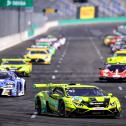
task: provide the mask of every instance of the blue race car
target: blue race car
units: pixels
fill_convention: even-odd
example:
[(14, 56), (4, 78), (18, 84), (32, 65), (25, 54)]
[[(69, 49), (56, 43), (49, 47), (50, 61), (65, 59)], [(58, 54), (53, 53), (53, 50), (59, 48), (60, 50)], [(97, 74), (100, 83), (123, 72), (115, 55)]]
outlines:
[(14, 72), (10, 71), (0, 71), (0, 96), (21, 96), (25, 94), (26, 84), (25, 85), (25, 80), (23, 78), (19, 78)]

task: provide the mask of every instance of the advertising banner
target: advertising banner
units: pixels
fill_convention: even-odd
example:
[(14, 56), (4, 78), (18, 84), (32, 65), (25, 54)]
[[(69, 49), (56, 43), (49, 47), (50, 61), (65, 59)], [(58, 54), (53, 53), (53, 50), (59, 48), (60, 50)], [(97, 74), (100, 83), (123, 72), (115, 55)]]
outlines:
[(95, 18), (96, 14), (96, 7), (94, 6), (83, 6), (79, 8), (81, 9), (80, 10), (79, 13), (80, 11), (79, 15), (80, 19), (90, 19)]
[(0, 7), (32, 7), (33, 5), (33, 0), (0, 0)]

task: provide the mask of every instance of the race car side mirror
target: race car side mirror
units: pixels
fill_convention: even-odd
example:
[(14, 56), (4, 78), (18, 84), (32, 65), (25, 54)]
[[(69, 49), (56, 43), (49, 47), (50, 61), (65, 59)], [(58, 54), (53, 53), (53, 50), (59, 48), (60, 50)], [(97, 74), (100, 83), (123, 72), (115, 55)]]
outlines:
[(113, 94), (112, 93), (108, 93), (108, 96), (112, 96)]
[(59, 98), (59, 94), (51, 94), (50, 97), (52, 97), (54, 99), (58, 99)]
[(99, 68), (99, 70), (102, 70), (104, 68)]

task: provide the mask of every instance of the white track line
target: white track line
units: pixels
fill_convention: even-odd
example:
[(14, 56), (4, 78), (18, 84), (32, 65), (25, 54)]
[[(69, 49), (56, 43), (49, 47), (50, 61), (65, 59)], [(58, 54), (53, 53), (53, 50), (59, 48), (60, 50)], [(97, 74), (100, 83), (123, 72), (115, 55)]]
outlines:
[(102, 55), (100, 51), (96, 45), (93, 39), (93, 38), (90, 37), (89, 39), (90, 39), (92, 44), (96, 51), (100, 59), (103, 61), (104, 57)]
[(58, 73), (58, 70), (54, 70), (54, 73)]
[(37, 112), (34, 112), (32, 116), (31, 114), (31, 119), (32, 119), (36, 118), (37, 114)]
[(120, 91), (124, 89), (120, 86), (118, 86), (118, 88)]
[[(66, 52), (68, 48), (69, 42), (65, 43), (67, 44), (65, 49), (62, 54), (58, 62), (57, 69), (54, 70), (54, 74), (59, 72), (58, 68), (60, 68), (60, 64), (62, 64), (62, 62), (66, 54)], [(56, 79), (56, 75), (52, 75), (52, 78), (53, 80)]]
[(52, 75), (52, 79), (56, 79), (56, 76), (54, 75)]

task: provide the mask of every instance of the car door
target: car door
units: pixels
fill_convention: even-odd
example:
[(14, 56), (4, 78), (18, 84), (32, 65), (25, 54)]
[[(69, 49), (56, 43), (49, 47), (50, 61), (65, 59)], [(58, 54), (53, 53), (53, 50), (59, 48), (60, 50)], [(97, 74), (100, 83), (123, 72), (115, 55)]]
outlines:
[(62, 98), (64, 95), (63, 89), (61, 88), (57, 88), (59, 87), (55, 88), (49, 96), (49, 97), (48, 101), (50, 109), (53, 111), (58, 111), (59, 100), (62, 99)]

